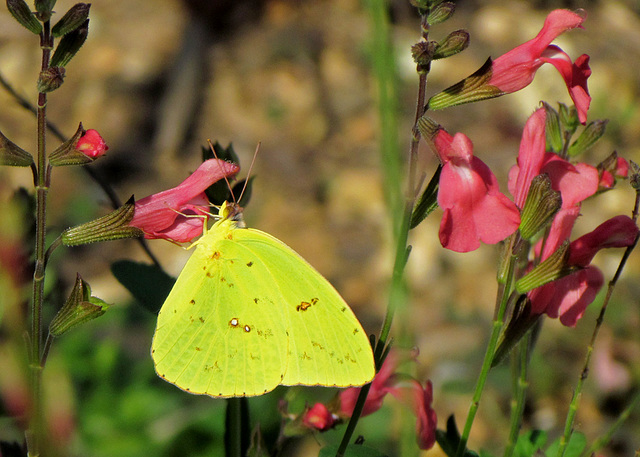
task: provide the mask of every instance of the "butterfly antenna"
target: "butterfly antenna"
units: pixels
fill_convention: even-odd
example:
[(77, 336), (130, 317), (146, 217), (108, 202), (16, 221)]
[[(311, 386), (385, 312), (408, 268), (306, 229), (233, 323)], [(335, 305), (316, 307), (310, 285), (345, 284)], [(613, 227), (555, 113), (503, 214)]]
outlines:
[[(219, 164), (220, 171), (221, 171), (228, 188), (229, 191), (234, 201), (234, 203), (238, 203), (235, 200), (230, 183), (226, 175), (222, 170), (221, 164), (220, 166)], [(214, 158), (220, 160), (216, 153), (213, 145), (210, 139), (207, 139), (211, 152), (212, 151)]]
[(245, 179), (245, 183), (238, 199), (238, 202), (241, 201), (248, 184), (255, 161), (260, 148), (261, 144), (259, 141), (253, 156), (252, 161), (248, 170), (247, 176)]

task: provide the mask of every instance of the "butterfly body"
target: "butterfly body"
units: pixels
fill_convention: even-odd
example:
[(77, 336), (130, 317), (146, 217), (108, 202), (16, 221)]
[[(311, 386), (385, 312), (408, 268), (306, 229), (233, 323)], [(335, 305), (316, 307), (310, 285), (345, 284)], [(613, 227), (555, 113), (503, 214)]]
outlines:
[(152, 354), (158, 375), (188, 392), (221, 397), (262, 395), (280, 385), (314, 385), (342, 387), (365, 384), (373, 378), (375, 372), (371, 348), (367, 336), (354, 314), (332, 285), (287, 245), (267, 233), (240, 226), (240, 214), (234, 205), (224, 203), (220, 210), (221, 218), (200, 239), (160, 312), (152, 346)]

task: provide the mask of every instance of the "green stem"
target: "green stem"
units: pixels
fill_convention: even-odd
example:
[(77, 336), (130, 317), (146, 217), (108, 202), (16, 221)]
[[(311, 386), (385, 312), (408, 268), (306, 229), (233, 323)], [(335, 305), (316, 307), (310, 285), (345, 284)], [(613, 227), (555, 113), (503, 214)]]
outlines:
[(242, 398), (229, 398), (227, 401), (227, 432), (228, 440), (226, 444), (227, 448), (226, 457), (242, 457)]
[[(410, 250), (407, 244), (411, 218), (417, 193), (417, 161), (419, 134), (414, 126), (409, 156), (407, 191), (404, 199), (401, 198), (401, 162), (398, 148), (397, 129), (397, 92), (395, 80), (395, 63), (390, 37), (388, 16), (384, 0), (369, 0), (367, 4), (371, 14), (374, 33), (374, 70), (377, 78), (379, 99), (379, 111), (381, 130), (381, 144), (382, 168), (385, 174), (384, 187), (394, 224), (393, 228), (396, 241), (396, 249), (386, 314), (374, 351), (376, 370), (380, 369), (388, 351), (389, 335), (394, 316), (399, 306), (407, 302), (404, 280), (404, 271)], [(335, 456), (342, 457), (352, 437), (366, 400), (371, 384), (367, 384), (361, 388), (355, 407)], [(426, 94), (426, 79), (427, 71), (419, 71), (420, 76), (415, 121), (423, 114)], [(423, 26), (423, 37), (427, 35)], [(401, 201), (405, 202), (401, 212)]]
[(511, 457), (515, 448), (521, 426), (526, 397), (526, 393), (528, 388), (528, 366), (531, 337), (531, 331), (527, 333), (520, 342), (518, 356), (514, 365), (514, 372), (518, 375), (515, 382), (514, 395), (511, 406), (510, 430), (509, 437), (503, 456), (506, 457)]
[(609, 282), (606, 294), (598, 317), (591, 338), (587, 351), (583, 368), (574, 392), (568, 411), (563, 435), (560, 440), (557, 456), (563, 457), (572, 433), (576, 415), (585, 381), (587, 380), (592, 355), (594, 350), (596, 340), (604, 320), (606, 310), (614, 289), (629, 256), (637, 244), (638, 238), (637, 236), (634, 243), (626, 249), (613, 279)]
[(456, 457), (462, 457), (466, 449), (470, 433), (479, 405), (484, 386), (486, 382), (492, 363), (496, 348), (501, 332), (503, 325), (504, 316), (513, 282), (513, 277), (517, 259), (515, 255), (511, 254), (509, 259), (506, 280), (504, 287), (500, 287), (499, 294), (499, 305), (495, 314), (489, 341), (485, 354), (481, 370), (476, 385), (471, 405), (467, 417), (465, 425), (456, 453)]
[(640, 402), (640, 392), (635, 395), (629, 404), (614, 423), (607, 431), (606, 433), (594, 441), (592, 445), (581, 455), (584, 457), (594, 456), (598, 451), (610, 442), (613, 435), (629, 417), (631, 413)]
[[(31, 310), (30, 353), (30, 367), (32, 403), (30, 428), (27, 433), (28, 456), (33, 457), (39, 456), (43, 443), (45, 431), (43, 414), (41, 386), (42, 378), (41, 352), (42, 348), (42, 312), (44, 296), (45, 266), (46, 208), (46, 202), (49, 186), (49, 175), (46, 164), (46, 113), (47, 95), (39, 92), (37, 107), (37, 162), (36, 185), (36, 212), (35, 264)], [(42, 53), (41, 72), (48, 69), (53, 42), (50, 32), (50, 22), (45, 21), (40, 41)]]

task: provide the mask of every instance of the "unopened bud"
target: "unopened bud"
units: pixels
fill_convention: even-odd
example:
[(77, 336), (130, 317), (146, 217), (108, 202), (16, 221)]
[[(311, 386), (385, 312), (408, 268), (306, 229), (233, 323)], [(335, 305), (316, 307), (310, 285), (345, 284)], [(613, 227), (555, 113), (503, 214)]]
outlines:
[(51, 92), (57, 89), (61, 86), (64, 81), (65, 74), (65, 70), (63, 67), (53, 66), (40, 73), (37, 84), (37, 90), (41, 93), (46, 93)]
[(36, 14), (39, 20), (43, 22), (48, 21), (51, 17), (56, 0), (35, 0), (34, 2), (36, 10)]
[(30, 9), (25, 0), (7, 0), (7, 7), (12, 16), (24, 27), (33, 33), (37, 35), (42, 32), (42, 26)]
[(411, 52), (414, 62), (420, 67), (425, 67), (429, 65), (433, 59), (433, 55), (436, 43), (432, 41), (427, 42), (425, 41), (421, 41), (411, 46)]
[(77, 3), (70, 9), (65, 14), (52, 28), (51, 32), (54, 37), (60, 37), (73, 31), (80, 27), (88, 18), (90, 7), (91, 5), (87, 3)]
[(434, 7), (428, 15), (427, 22), (431, 25), (439, 24), (447, 20), (454, 14), (455, 10), (455, 4), (452, 2), (443, 2), (438, 5)]
[(104, 314), (109, 305), (97, 297), (92, 297), (90, 286), (78, 274), (76, 280), (74, 287), (66, 302), (53, 319), (50, 324), (49, 330), (52, 336), (57, 337), (63, 334), (72, 328), (86, 322), (94, 319)]
[(469, 33), (465, 30), (459, 30), (452, 32), (443, 40), (437, 45), (433, 58), (434, 60), (449, 57), (461, 52), (468, 47), (470, 39)]
[(559, 105), (560, 109), (559, 112), (559, 116), (561, 123), (565, 130), (571, 134), (575, 133), (576, 130), (580, 123), (577, 112), (575, 106), (567, 107), (567, 105), (560, 103)]
[(60, 41), (51, 59), (51, 66), (65, 67), (76, 54), (85, 42), (88, 34), (88, 29), (89, 19), (87, 19), (81, 25), (71, 32), (64, 35)]
[(548, 149), (553, 152), (560, 153), (563, 148), (563, 137), (560, 125), (560, 121), (558, 112), (546, 102), (542, 102), (546, 114), (545, 123), (546, 141)]
[(598, 141), (604, 134), (608, 120), (598, 120), (591, 122), (587, 125), (579, 136), (570, 146), (567, 152), (570, 157), (573, 157), (585, 151)]
[(640, 166), (636, 163), (632, 161), (629, 161), (630, 167), (629, 181), (631, 185), (636, 191), (636, 192), (640, 192)]
[(62, 144), (54, 151), (49, 155), (49, 161), (52, 166), (83, 165), (93, 162), (107, 151), (108, 147), (105, 142), (95, 129), (84, 130), (81, 122), (78, 128), (74, 135), (68, 140)]

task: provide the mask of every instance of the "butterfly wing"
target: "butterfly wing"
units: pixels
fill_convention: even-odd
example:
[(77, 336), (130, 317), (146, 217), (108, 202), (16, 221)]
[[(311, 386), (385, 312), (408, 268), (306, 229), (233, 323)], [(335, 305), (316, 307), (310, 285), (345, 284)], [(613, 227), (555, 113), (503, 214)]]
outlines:
[(152, 346), (152, 353), (158, 374), (168, 381), (189, 392), (221, 397), (261, 395), (281, 384), (291, 385), (295, 384), (337, 386), (361, 385), (371, 380), (375, 373), (371, 348), (366, 334), (348, 306), (326, 279), (284, 243), (261, 231), (250, 229), (236, 229), (230, 222), (226, 229), (213, 230), (201, 238), (194, 253), (188, 261), (160, 312)]
[(361, 325), (350, 308), (330, 283), (308, 263), (288, 246), (269, 234), (253, 229), (242, 229), (235, 232), (234, 239), (243, 249), (253, 266), (257, 266), (269, 286), (252, 291), (259, 304), (265, 304), (286, 326), (287, 345), (286, 354), (286, 365), (281, 385), (314, 385), (342, 387), (365, 384), (373, 378), (375, 370), (370, 342)]

